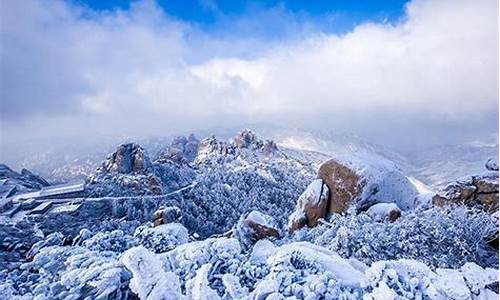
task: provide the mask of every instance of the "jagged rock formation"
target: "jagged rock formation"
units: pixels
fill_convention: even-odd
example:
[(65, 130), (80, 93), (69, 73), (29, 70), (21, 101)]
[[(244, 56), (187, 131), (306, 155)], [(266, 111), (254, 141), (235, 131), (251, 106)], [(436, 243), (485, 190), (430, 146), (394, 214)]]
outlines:
[(278, 147), (274, 141), (270, 140), (264, 141), (258, 138), (254, 132), (248, 129), (245, 129), (235, 135), (233, 141), (223, 141), (218, 139), (214, 136), (209, 137), (204, 139), (200, 142), (197, 156), (194, 162), (201, 163), (207, 162), (211, 158), (221, 159), (220, 158), (228, 159), (226, 158), (233, 158), (239, 156), (248, 156), (254, 154), (261, 154), (265, 156), (271, 156), (280, 154)]
[(219, 156), (236, 155), (236, 149), (231, 143), (217, 139), (215, 136), (211, 136), (202, 140), (199, 145), (198, 152), (195, 161), (196, 163), (200, 163), (212, 156), (218, 157)]
[(441, 190), (432, 198), (432, 202), (434, 205), (441, 206), (453, 204), (478, 207), (489, 212), (494, 212), (498, 211), (499, 189), (499, 180), (498, 165), (495, 165), (490, 159), (486, 164), (487, 172), (483, 174), (470, 176), (451, 183), (446, 186)]
[(257, 150), (262, 153), (269, 155), (276, 153), (278, 150), (278, 148), (274, 141), (270, 140), (263, 141), (258, 138), (255, 133), (248, 129), (245, 129), (240, 132), (234, 137), (234, 144), (237, 148), (242, 149), (246, 149)]
[(20, 173), (14, 171), (4, 164), (0, 164), (0, 196), (9, 197), (17, 193), (41, 189), (43, 187), (51, 185), (45, 180), (41, 177), (34, 174), (26, 169), (22, 169)]
[(317, 225), (320, 218), (324, 218), (326, 216), (329, 199), (329, 189), (327, 185), (323, 183), (322, 179), (317, 179), (312, 182), (309, 185), (299, 198), (294, 213), (289, 218), (288, 227), (291, 232), (301, 228), (306, 225), (313, 227)]
[(168, 161), (172, 161), (178, 163), (189, 163), (193, 161), (198, 153), (198, 149), (200, 141), (192, 134), (187, 137), (183, 136), (179, 136), (174, 138), (169, 147), (168, 147), (159, 153), (156, 161), (161, 162)]
[(138, 174), (143, 174), (150, 173), (153, 169), (151, 161), (148, 155), (144, 149), (140, 145), (133, 143), (129, 143), (120, 145), (112, 155), (103, 163), (102, 168), (102, 172), (129, 174), (133, 173)]
[(163, 191), (161, 183), (155, 172), (153, 165), (146, 151), (136, 143), (121, 144), (103, 163), (96, 173), (88, 177), (87, 182), (87, 193), (93, 196), (101, 196), (121, 194), (125, 195), (130, 194), (146, 195), (150, 194), (161, 194)]

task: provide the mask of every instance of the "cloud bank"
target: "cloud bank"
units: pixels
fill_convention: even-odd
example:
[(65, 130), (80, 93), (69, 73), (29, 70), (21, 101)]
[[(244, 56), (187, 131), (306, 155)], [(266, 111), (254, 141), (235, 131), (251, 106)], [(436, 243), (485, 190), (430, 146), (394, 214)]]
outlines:
[[(168, 134), (191, 129), (264, 122), (355, 133), (394, 147), (418, 147), (423, 144), (478, 139), (498, 132), (498, 3), (494, 0), (414, 0), (407, 5), (405, 17), (396, 23), (365, 23), (342, 35), (325, 32), (312, 20), (294, 15), (282, 7), (226, 22), (218, 31), (205, 32), (197, 26), (171, 17), (152, 1), (135, 2), (128, 11), (94, 11), (68, 2), (27, 0), (23, 1), (1, 1), (1, 92), (2, 146), (4, 154), (27, 140), (72, 137), (87, 139), (103, 135), (136, 136)], [(280, 26), (281, 37), (274, 38), (262, 33), (267, 26)]]

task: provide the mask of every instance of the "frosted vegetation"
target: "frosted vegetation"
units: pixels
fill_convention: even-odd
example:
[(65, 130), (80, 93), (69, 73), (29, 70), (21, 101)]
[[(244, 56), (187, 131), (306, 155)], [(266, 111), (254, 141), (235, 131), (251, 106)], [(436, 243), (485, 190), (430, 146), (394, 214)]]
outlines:
[(250, 246), (248, 241), (222, 237), (195, 241), (181, 224), (175, 223), (152, 227), (146, 224), (129, 233), (118, 230), (93, 233), (78, 246), (59, 246), (62, 235), (53, 233), (37, 245), (33, 261), (25, 263), (13, 272), (1, 271), (0, 299), (84, 299), (125, 299), (135, 293), (142, 299), (254, 299), (281, 299), (292, 296), (302, 299), (359, 299), (364, 295), (370, 299), (446, 299), (470, 299), (471, 295), (492, 296), (493, 291), (484, 287), (494, 285), (498, 275), (498, 252), (487, 249), (482, 238), (499, 225), (497, 219), (488, 214), (462, 208), (449, 209), (437, 209), (406, 213), (394, 223), (376, 223), (367, 214), (338, 216), (313, 229), (304, 229), (280, 239), (262, 240)]
[[(242, 140), (244, 147), (239, 150), (228, 144), (216, 144), (225, 153), (205, 151), (203, 157), (191, 155), (186, 158), (175, 151), (177, 162), (157, 160), (148, 163), (147, 171), (159, 178), (165, 194), (190, 185), (181, 196), (163, 200), (163, 205), (179, 207), (181, 213), (171, 222), (160, 224), (142, 220), (145, 212), (139, 208), (129, 207), (129, 218), (115, 219), (105, 217), (98, 223), (78, 224), (77, 234), (69, 242), (64, 232), (54, 232), (39, 239), (28, 252), (28, 259), (19, 264), (8, 264), (0, 269), (0, 299), (140, 299), (144, 300), (177, 299), (388, 299), (498, 299), (498, 251), (487, 244), (487, 238), (498, 231), (498, 215), (463, 206), (452, 206), (443, 208), (420, 206), (402, 211), (400, 218), (392, 222), (380, 217), (391, 205), (385, 204), (364, 212), (349, 210), (345, 215), (331, 214), (313, 228), (305, 227), (292, 233), (287, 230), (287, 219), (294, 210), (297, 200), (314, 178), (318, 163), (325, 158), (311, 152), (275, 151), (273, 145), (260, 142), (248, 145)], [(104, 173), (93, 187), (93, 196), (137, 195), (134, 189), (120, 190), (120, 182), (126, 178), (140, 181), (152, 175), (144, 172), (136, 176)], [(249, 222), (278, 230), (278, 235), (259, 240), (255, 238), (255, 229), (248, 226)], [(172, 167), (176, 170), (169, 173), (165, 170)]]

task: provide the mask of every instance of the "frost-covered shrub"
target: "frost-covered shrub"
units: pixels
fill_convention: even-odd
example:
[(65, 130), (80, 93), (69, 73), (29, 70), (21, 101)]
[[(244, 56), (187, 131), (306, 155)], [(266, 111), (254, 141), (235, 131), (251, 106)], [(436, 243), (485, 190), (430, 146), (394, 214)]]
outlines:
[(439, 268), (433, 271), (423, 263), (413, 260), (408, 260), (404, 259), (393, 261), (381, 261), (373, 263), (365, 272), (365, 280), (363, 285), (365, 289), (365, 299), (439, 299), (496, 299), (499, 297), (486, 287), (491, 284), (498, 281), (498, 271), (490, 268), (484, 269), (473, 263), (467, 263), (457, 269), (443, 269)]
[(0, 288), (0, 293), (12, 293), (7, 299), (54, 299), (124, 299), (128, 291), (128, 282), (130, 278), (130, 273), (117, 259), (117, 253), (109, 251), (92, 251), (84, 247), (60, 246), (49, 246), (41, 249), (39, 253), (35, 255), (33, 261), (22, 264), (20, 268), (9, 274), (2, 274), (2, 280), (3, 284)]
[(183, 222), (190, 230), (198, 233), (203, 237), (207, 237), (213, 234), (226, 232), (236, 223), (242, 214), (255, 210), (261, 211), (269, 214), (277, 220), (280, 227), (286, 222), (286, 217), (293, 211), (297, 199), (309, 183), (314, 177), (314, 171), (304, 171), (304, 166), (292, 160), (278, 159), (248, 162), (242, 159), (236, 159), (225, 164), (214, 164), (209, 167), (201, 167), (200, 173), (195, 180), (196, 184), (187, 194), (179, 206), (183, 213)]
[(187, 243), (189, 240), (189, 235), (187, 229), (182, 225), (178, 223), (171, 223), (167, 224), (164, 224), (154, 227), (141, 226), (136, 229), (134, 236), (138, 239), (139, 243), (148, 249), (156, 253), (161, 253), (169, 251), (173, 249), (179, 245)]
[[(122, 231), (126, 234), (132, 235), (137, 227), (141, 225), (141, 221), (132, 218), (129, 220), (123, 220), (112, 218), (106, 219), (96, 223), (97, 224), (90, 224), (91, 231), (95, 232), (104, 231), (111, 231), (118, 230)], [(120, 206), (123, 204), (119, 204)], [(148, 214), (148, 218), (150, 217)]]
[(483, 239), (498, 228), (498, 219), (484, 212), (459, 207), (447, 209), (436, 208), (424, 211), (415, 211), (407, 213), (393, 223), (385, 223), (375, 222), (365, 214), (343, 216), (335, 215), (328, 221), (332, 226), (323, 225), (313, 229), (299, 231), (293, 238), (299, 240), (308, 240), (334, 251), (347, 258), (353, 257), (369, 264), (375, 261), (407, 258), (419, 260), (433, 267), (459, 267), (467, 262), (475, 262), (482, 266), (498, 266), (498, 252), (493, 250), (486, 245)]
[(34, 256), (44, 247), (60, 245), (62, 244), (64, 237), (62, 233), (59, 232), (55, 232), (48, 235), (42, 240), (39, 241), (32, 245), (32, 246), (26, 255), (29, 257), (33, 257)]
[(142, 246), (138, 246), (128, 250), (122, 256), (120, 260), (127, 268), (131, 272), (133, 276), (130, 282), (130, 289), (141, 299), (164, 299), (167, 295), (172, 299), (180, 299), (180, 285), (178, 277), (172, 272), (166, 272), (162, 267), (162, 263), (158, 256), (153, 253)]
[(130, 235), (126, 235), (123, 231), (119, 230), (115, 230), (110, 232), (99, 232), (92, 237), (84, 241), (83, 245), (91, 250), (102, 251), (107, 251), (122, 252), (132, 247), (137, 245), (137, 240)]
[(195, 277), (199, 267), (205, 264), (210, 264), (211, 266), (208, 278), (211, 287), (222, 293), (223, 289), (223, 285), (221, 277), (224, 273), (235, 274), (242, 261), (244, 258), (241, 247), (237, 240), (233, 238), (215, 238), (193, 242), (181, 245), (171, 251), (159, 255), (164, 262), (165, 271), (173, 271), (179, 278), (183, 289), (187, 281)]
[(361, 283), (365, 266), (356, 264), (342, 258), (336, 254), (325, 249), (305, 242), (287, 244), (277, 248), (267, 260), (267, 266), (270, 271), (263, 279), (257, 282), (251, 294), (251, 298), (258, 298), (271, 294), (278, 299), (285, 297), (295, 297), (299, 299), (360, 299), (362, 294)]

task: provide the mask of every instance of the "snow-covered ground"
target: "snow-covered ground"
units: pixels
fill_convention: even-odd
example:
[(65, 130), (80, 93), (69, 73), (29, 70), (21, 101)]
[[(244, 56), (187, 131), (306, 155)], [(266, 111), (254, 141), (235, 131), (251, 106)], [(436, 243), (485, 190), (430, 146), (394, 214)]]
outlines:
[[(92, 201), (94, 206), (87, 206), (85, 213), (81, 211), (24, 217), (13, 220), (3, 216), (0, 225), (0, 299), (350, 299), (498, 299), (498, 250), (488, 244), (498, 231), (498, 214), (464, 206), (432, 207), (432, 188), (406, 173), (403, 158), (369, 144), (353, 143), (336, 156), (359, 174), (368, 190), (378, 195), (366, 210), (349, 209), (343, 214), (329, 213), (323, 216), (311, 227), (306, 226), (293, 232), (288, 231), (287, 222), (294, 209), (303, 212), (306, 200), (316, 205), (330, 200), (321, 180), (316, 179), (319, 166), (332, 156), (315, 150), (304, 150), (306, 142), (287, 141), (289, 148), (259, 139), (245, 130), (233, 140), (210, 138), (201, 141), (199, 155), (193, 155), (192, 146), (199, 142), (191, 137), (189, 147), (179, 139), (156, 158), (150, 158), (142, 148), (135, 146), (133, 159), (113, 153), (87, 180), (93, 198), (79, 201)], [(170, 220), (166, 215), (161, 223), (146, 221), (159, 206), (155, 200), (169, 206), (164, 211), (179, 211), (180, 215)], [(41, 226), (45, 218), (59, 218), (68, 228)], [(105, 213), (106, 202), (113, 202), (111, 210), (119, 210), (121, 205), (131, 212), (117, 218), (113, 212)], [(113, 171), (125, 160), (133, 171)], [(161, 189), (161, 196), (147, 194), (157, 187)], [(143, 205), (131, 205), (129, 199), (140, 201)], [(396, 218), (387, 218), (396, 210)], [(326, 141), (324, 147), (332, 146)], [(398, 199), (415, 201), (410, 203)]]

